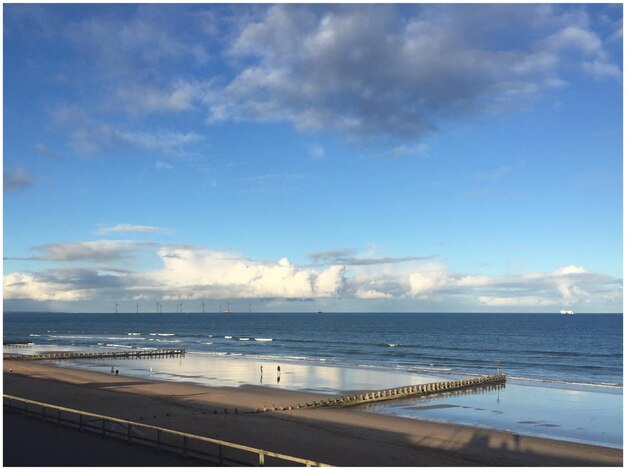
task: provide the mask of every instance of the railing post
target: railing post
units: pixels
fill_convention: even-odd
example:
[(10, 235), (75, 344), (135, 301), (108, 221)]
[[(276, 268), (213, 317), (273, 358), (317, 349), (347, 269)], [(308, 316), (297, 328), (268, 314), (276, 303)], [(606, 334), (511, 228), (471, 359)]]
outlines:
[(157, 443), (156, 441), (157, 446), (157, 450), (160, 451), (161, 447), (160, 438), (161, 433), (160, 429), (157, 429)]
[(223, 466), (223, 458), (222, 445), (220, 444), (218, 444), (218, 458), (219, 466)]
[(264, 466), (264, 456), (263, 452), (259, 452), (259, 466)]
[(183, 436), (183, 456), (186, 457), (187, 457), (187, 437), (185, 436)]
[(45, 422), (46, 420), (45, 410), (45, 406), (42, 405), (42, 421)]
[(131, 424), (129, 421), (127, 428), (127, 440), (130, 445), (131, 442)]

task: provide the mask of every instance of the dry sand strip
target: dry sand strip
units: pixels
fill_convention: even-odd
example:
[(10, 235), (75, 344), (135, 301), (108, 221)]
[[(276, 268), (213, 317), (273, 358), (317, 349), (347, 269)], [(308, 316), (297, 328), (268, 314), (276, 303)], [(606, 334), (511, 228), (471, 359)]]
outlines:
[(340, 466), (455, 466), (478, 465), (501, 466), (622, 466), (623, 450), (547, 439), (520, 436), (506, 432), (449, 424), (442, 424), (371, 413), (355, 409), (311, 409), (261, 413), (223, 414), (223, 408), (248, 409), (274, 405), (287, 405), (322, 399), (321, 395), (280, 390), (261, 386), (231, 387), (206, 387), (192, 384), (163, 382), (54, 367), (46, 364), (4, 361), (4, 393), (53, 404), (140, 422), (228, 441)]

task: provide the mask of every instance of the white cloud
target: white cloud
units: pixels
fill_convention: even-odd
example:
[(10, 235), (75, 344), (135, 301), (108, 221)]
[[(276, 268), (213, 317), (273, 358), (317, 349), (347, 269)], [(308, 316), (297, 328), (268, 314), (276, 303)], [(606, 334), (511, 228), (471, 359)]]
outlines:
[(478, 300), (483, 304), (492, 307), (531, 307), (552, 306), (561, 305), (558, 299), (550, 299), (537, 296), (511, 297), (478, 296)]
[(357, 298), (369, 300), (372, 299), (391, 299), (393, 296), (390, 294), (382, 292), (372, 289), (358, 289), (355, 294)]
[(42, 252), (42, 255), (32, 258), (44, 261), (83, 261), (88, 260), (93, 261), (97, 261), (128, 258), (133, 256), (135, 249), (145, 243), (142, 242), (111, 240), (100, 240), (88, 242), (77, 242), (55, 243), (34, 247), (35, 250)]
[(106, 153), (112, 153), (120, 149), (143, 150), (154, 150), (166, 156), (174, 157), (187, 156), (185, 150), (189, 145), (205, 140), (204, 136), (193, 131), (185, 132), (179, 132), (161, 128), (148, 131), (141, 131), (125, 129), (119, 126), (113, 126), (99, 122), (83, 109), (77, 106), (62, 105), (56, 108), (52, 113), (54, 123), (70, 129), (70, 144), (78, 155), (85, 156), (91, 156)]
[[(505, 276), (490, 276), (453, 272), (442, 262), (427, 262), (418, 259), (402, 263), (362, 264), (346, 264), (336, 263), (305, 267), (294, 265), (286, 257), (273, 261), (252, 260), (236, 252), (214, 251), (194, 246), (142, 242), (101, 240), (97, 241), (46, 245), (35, 248), (43, 254), (30, 259), (59, 263), (61, 267), (38, 272), (13, 272), (5, 276), (5, 299), (58, 300), (95, 300), (110, 299), (113, 294), (120, 299), (256, 299), (268, 302), (273, 299), (341, 301), (366, 300), (413, 302), (418, 310), (421, 304), (454, 305), (465, 309), (498, 308), (537, 310), (556, 307), (618, 309), (622, 298), (622, 280), (590, 272), (581, 266), (569, 265), (560, 267), (549, 273), (527, 273)], [(114, 262), (124, 262), (146, 249), (153, 250), (163, 267), (149, 271), (132, 271), (112, 268)], [(348, 248), (313, 255), (326, 259), (354, 251)], [(79, 262), (89, 264), (81, 268)]]
[[(486, 109), (501, 110), (528, 106), (550, 89), (565, 83), (559, 75), (563, 62), (579, 63), (584, 71), (597, 75), (615, 75), (620, 69), (609, 60), (601, 40), (590, 28), (587, 14), (558, 8), (546, 8), (542, 5), (426, 6), (410, 11), (403, 6), (375, 5), (314, 7), (282, 4), (272, 6), (254, 20), (243, 22), (229, 53), (242, 67), (228, 84), (205, 95), (212, 121), (247, 120), (266, 122), (290, 122), (298, 129), (307, 131), (329, 129), (360, 139), (385, 136), (415, 138), (436, 130), (439, 122)], [(405, 153), (408, 147), (396, 147), (398, 152)], [(515, 47), (510, 47), (511, 36), (516, 38)]]
[(57, 301), (75, 301), (88, 299), (89, 295), (85, 292), (77, 289), (68, 288), (68, 286), (63, 284), (41, 280), (30, 273), (18, 273), (5, 274), (3, 296), (5, 300), (25, 300), (46, 301), (50, 300)]
[(585, 268), (571, 265), (567, 266), (565, 266), (558, 268), (554, 271), (554, 275), (558, 276), (562, 275), (587, 273), (588, 272)]
[(154, 285), (160, 286), (165, 290), (177, 290), (181, 295), (193, 298), (200, 298), (208, 293), (224, 298), (306, 298), (329, 297), (337, 295), (342, 288), (344, 267), (334, 265), (323, 271), (299, 268), (293, 265), (285, 257), (274, 263), (261, 262), (247, 259), (235, 253), (217, 252), (199, 249), (174, 249), (162, 248), (157, 252), (164, 264), (164, 269), (148, 274)]
[(165, 233), (170, 231), (170, 229), (163, 228), (154, 226), (150, 226), (127, 224), (120, 224), (110, 227), (103, 227), (98, 229), (97, 233), (103, 234), (110, 233), (130, 232), (141, 233)]
[(191, 110), (194, 106), (194, 102), (198, 101), (206, 93), (205, 88), (209, 85), (201, 83), (178, 80), (169, 88), (163, 89), (150, 85), (142, 84), (133, 85), (119, 89), (117, 93), (117, 98), (126, 112), (133, 116), (158, 112), (178, 112)]

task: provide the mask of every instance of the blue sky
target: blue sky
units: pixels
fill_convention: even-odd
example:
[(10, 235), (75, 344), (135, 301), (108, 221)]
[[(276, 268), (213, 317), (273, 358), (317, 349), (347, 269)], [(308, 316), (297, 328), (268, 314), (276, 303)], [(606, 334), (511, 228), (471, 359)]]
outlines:
[(7, 4), (3, 6), (4, 70), (4, 309), (13, 310), (111, 311), (115, 301), (126, 311), (153, 311), (157, 301), (173, 312), (181, 301), (189, 311), (199, 311), (203, 300), (211, 311), (230, 301), (232, 309), (266, 311), (537, 311), (622, 312), (622, 5), (608, 5), (106, 5), (47, 5)]

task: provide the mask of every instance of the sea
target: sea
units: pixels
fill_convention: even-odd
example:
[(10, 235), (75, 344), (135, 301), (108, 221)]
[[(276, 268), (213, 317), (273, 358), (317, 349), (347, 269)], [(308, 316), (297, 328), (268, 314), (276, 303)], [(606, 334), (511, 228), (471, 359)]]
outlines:
[[(88, 351), (184, 348), (188, 353), (181, 359), (114, 361), (58, 361), (56, 365), (106, 371), (111, 367), (121, 367), (123, 374), (211, 385), (258, 385), (329, 393), (384, 388), (500, 372), (507, 374), (506, 387), (365, 406), (365, 411), (494, 428), (518, 433), (623, 448), (623, 319), (621, 314), (406, 313), (117, 313), (75, 313), (8, 312), (3, 315), (3, 341), (30, 340), (33, 344), (27, 348), (4, 348), (4, 352), (34, 353), (50, 350), (81, 350)], [(271, 375), (278, 364), (282, 366), (282, 378)]]

